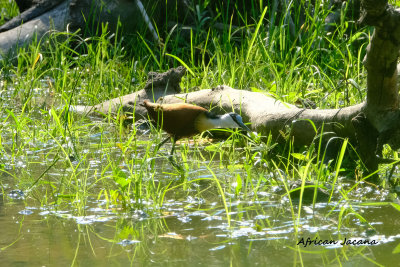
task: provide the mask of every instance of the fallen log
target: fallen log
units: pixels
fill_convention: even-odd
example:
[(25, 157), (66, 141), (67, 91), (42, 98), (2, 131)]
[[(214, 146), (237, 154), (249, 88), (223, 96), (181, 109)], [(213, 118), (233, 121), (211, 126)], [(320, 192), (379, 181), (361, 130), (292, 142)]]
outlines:
[(232, 111), (242, 115), (244, 121), (250, 123), (249, 127), (262, 135), (268, 136), (270, 132), (279, 142), (288, 125), (290, 125), (290, 133), (296, 145), (310, 145), (317, 133), (314, 128), (320, 129), (324, 124), (324, 131), (345, 138), (355, 139), (355, 130), (350, 120), (362, 111), (363, 104), (340, 109), (330, 109), (324, 110), (299, 108), (293, 105), (282, 102), (263, 93), (234, 89), (227, 86), (221, 86), (211, 89), (205, 89), (189, 93), (181, 94), (179, 83), (185, 72), (183, 66), (160, 74), (150, 72), (150, 77), (144, 89), (137, 92), (107, 101), (94, 106), (71, 106), (72, 110), (78, 113), (104, 116), (109, 114), (116, 115), (122, 111), (124, 115), (136, 121), (148, 117), (145, 109), (139, 105), (145, 100), (168, 104), (184, 102), (197, 105), (211, 110), (218, 114), (222, 114)]

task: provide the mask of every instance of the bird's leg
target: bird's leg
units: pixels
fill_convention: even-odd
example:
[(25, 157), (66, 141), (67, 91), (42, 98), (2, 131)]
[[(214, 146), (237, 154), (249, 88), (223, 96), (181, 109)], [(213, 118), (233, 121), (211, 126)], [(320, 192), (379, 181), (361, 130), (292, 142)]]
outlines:
[(176, 137), (175, 136), (171, 136), (172, 148), (170, 153), (170, 157), (172, 157), (174, 152), (175, 147)]
[(170, 162), (178, 171), (182, 173), (183, 171), (182, 165), (181, 167), (175, 160), (173, 156), (174, 151), (175, 147), (176, 138), (175, 136), (171, 136), (172, 148), (170, 154), (168, 158)]
[(154, 151), (155, 152), (157, 152), (163, 144), (164, 144), (172, 137), (167, 137), (167, 138), (162, 141), (162, 142), (157, 145)]
[(153, 157), (151, 161), (151, 166), (154, 167), (154, 158), (156, 155), (156, 154), (162, 145), (166, 143), (171, 137), (168, 137), (165, 139), (157, 145), (153, 152)]

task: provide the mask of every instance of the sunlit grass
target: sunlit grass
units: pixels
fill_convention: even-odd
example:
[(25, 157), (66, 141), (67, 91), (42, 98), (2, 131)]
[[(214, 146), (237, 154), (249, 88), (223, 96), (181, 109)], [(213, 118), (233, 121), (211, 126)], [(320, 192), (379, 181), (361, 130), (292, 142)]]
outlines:
[[(50, 211), (69, 210), (72, 216), (80, 217), (90, 213), (87, 207), (99, 207), (116, 215), (115, 236), (107, 241), (117, 244), (126, 239), (145, 241), (145, 236), (150, 234), (156, 237), (166, 231), (169, 205), (182, 201), (181, 209), (185, 212), (194, 210), (221, 217), (229, 230), (236, 229), (243, 218), (251, 220), (257, 215), (264, 215), (252, 227), (259, 232), (274, 227), (274, 219), (287, 216), (293, 224), (293, 236), (299, 236), (305, 206), (316, 207), (318, 189), (326, 190), (328, 196), (324, 203), (334, 203), (325, 211), (326, 216), (338, 222), (338, 232), (352, 223), (349, 218), (365, 221), (362, 215), (352, 207), (349, 197), (354, 189), (363, 183), (362, 179), (349, 186), (341, 184), (346, 177), (353, 179), (355, 164), (349, 164), (348, 154), (355, 153), (348, 139), (342, 140), (337, 157), (325, 162), (324, 132), (320, 133), (308, 148), (293, 148), (288, 131), (281, 132), (288, 142), (279, 145), (269, 136), (245, 135), (230, 130), (227, 140), (205, 141), (205, 134), (191, 141), (183, 140), (177, 144), (175, 157), (181, 169), (175, 168), (168, 161), (169, 143), (155, 154), (155, 144), (162, 140), (162, 134), (153, 127), (143, 133), (135, 125), (127, 127), (120, 119), (109, 115), (102, 121), (79, 117), (69, 112), (69, 106), (77, 104), (92, 105), (142, 89), (149, 71), (163, 71), (182, 64), (190, 70), (183, 79), (182, 86), (185, 91), (208, 88), (223, 84), (236, 88), (263, 92), (293, 104), (299, 97), (315, 101), (319, 108), (342, 107), (362, 102), (365, 96), (366, 76), (361, 64), (371, 29), (356, 29), (349, 23), (341, 23), (332, 34), (327, 34), (324, 29), (324, 19), (329, 12), (319, 0), (322, 8), (308, 14), (303, 25), (296, 24), (297, 34), (292, 38), (283, 16), (278, 18), (267, 9), (253, 7), (252, 13), (259, 17), (240, 17), (241, 25), (234, 25), (231, 17), (222, 12), (220, 20), (226, 24), (226, 30), (222, 32), (206, 26), (209, 19), (204, 7), (197, 8), (197, 24), (190, 32), (190, 39), (182, 42), (179, 37), (181, 29), (177, 26), (163, 35), (163, 45), (157, 44), (140, 35), (132, 37), (131, 44), (109, 34), (106, 27), (101, 27), (102, 33), (97, 37), (82, 37), (77, 33), (54, 33), (19, 50), (18, 57), (9, 59), (1, 70), (0, 129), (1, 173), (10, 178), (7, 182), (0, 182), (2, 192), (16, 188), (26, 193), (27, 199)], [(140, 218), (158, 218), (137, 224), (125, 218), (133, 214)], [(16, 7), (9, 3), (7, 15), (14, 16)], [(321, 251), (326, 264), (340, 262), (339, 258), (327, 259)], [(301, 252), (295, 248), (296, 262), (302, 263)], [(264, 27), (265, 20), (278, 22), (268, 28)], [(262, 201), (274, 203), (272, 208), (261, 205)], [(305, 202), (308, 193), (312, 191), (311, 202)], [(134, 249), (145, 251), (147, 243)], [(387, 148), (386, 154), (396, 153)], [(0, 24), (5, 20), (2, 12)]]

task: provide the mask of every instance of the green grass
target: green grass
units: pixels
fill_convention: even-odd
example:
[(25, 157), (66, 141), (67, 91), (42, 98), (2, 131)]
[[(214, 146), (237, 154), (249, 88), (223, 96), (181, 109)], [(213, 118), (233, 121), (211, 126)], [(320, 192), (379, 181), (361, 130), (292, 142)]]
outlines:
[(19, 11), (15, 1), (4, 0), (0, 0), (0, 25), (4, 24), (6, 22), (19, 14)]
[[(361, 64), (371, 30), (367, 28), (355, 29), (350, 23), (342, 22), (334, 33), (327, 35), (324, 30), (324, 19), (329, 12), (323, 4), (315, 13), (307, 13), (304, 25), (296, 24), (297, 35), (293, 38), (285, 25), (284, 16), (276, 17), (267, 10), (254, 6), (248, 18), (238, 10), (240, 24), (238, 33), (233, 34), (234, 29), (229, 16), (222, 11), (217, 18), (209, 18), (206, 9), (199, 9), (197, 23), (191, 32), (189, 40), (181, 40), (178, 27), (162, 35), (164, 43), (161, 47), (140, 34), (128, 41), (110, 37), (106, 27), (102, 27), (102, 35), (82, 39), (78, 33), (55, 33), (45, 40), (39, 40), (19, 50), (15, 66), (5, 61), (1, 70), (0, 129), (1, 173), (12, 177), (12, 185), (26, 192), (31, 200), (48, 209), (72, 209), (77, 217), (85, 215), (88, 201), (101, 200), (122, 219), (127, 212), (142, 210), (154, 216), (163, 210), (162, 206), (170, 200), (190, 197), (216, 201), (225, 212), (224, 218), (230, 226), (232, 203), (238, 200), (255, 202), (265, 200), (258, 192), (270, 192), (276, 186), (284, 188), (282, 194), (288, 197), (289, 209), (296, 235), (302, 216), (302, 201), (307, 182), (312, 182), (315, 188), (329, 186), (330, 200), (348, 203), (348, 195), (360, 181), (347, 188), (341, 185), (345, 174), (354, 179), (354, 170), (346, 157), (355, 152), (345, 139), (336, 161), (329, 164), (323, 163), (324, 149), (319, 137), (308, 148), (294, 149), (289, 140), (286, 145), (276, 145), (271, 137), (265, 137), (267, 142), (233, 133), (227, 141), (203, 145), (197, 137), (194, 146), (184, 142), (177, 146), (176, 155), (184, 171), (172, 168), (166, 157), (168, 146), (155, 155), (153, 145), (163, 137), (153, 128), (143, 136), (134, 124), (129, 130), (119, 119), (109, 117), (103, 122), (97, 122), (68, 113), (69, 106), (76, 104), (92, 105), (142, 89), (149, 71), (163, 71), (183, 64), (190, 70), (182, 82), (182, 88), (189, 92), (195, 87), (202, 89), (224, 84), (237, 88), (268, 93), (281, 100), (292, 103), (299, 97), (314, 100), (319, 108), (338, 108), (362, 102), (365, 98), (366, 74)], [(336, 205), (327, 211), (327, 215), (339, 220), (338, 231), (343, 224), (349, 224), (347, 215), (351, 214), (358, 218), (363, 218), (349, 204), (338, 213), (333, 211)], [(131, 236), (141, 240), (148, 232), (143, 230), (139, 232), (121, 222), (114, 243)], [(4, 17), (17, 15), (15, 4), (2, 0), (3, 8), (0, 23), (4, 23)], [(292, 184), (300, 180), (300, 197), (298, 206), (291, 200)], [(222, 32), (205, 26), (210, 19), (227, 24), (228, 30)], [(266, 29), (265, 20), (276, 20), (277, 24)], [(163, 228), (162, 224), (152, 226), (155, 233)], [(386, 153), (397, 157), (397, 153), (387, 148)], [(384, 178), (388, 167), (379, 170)], [(11, 186), (1, 184), (4, 192)], [(273, 223), (268, 220), (264, 220), (263, 226)]]

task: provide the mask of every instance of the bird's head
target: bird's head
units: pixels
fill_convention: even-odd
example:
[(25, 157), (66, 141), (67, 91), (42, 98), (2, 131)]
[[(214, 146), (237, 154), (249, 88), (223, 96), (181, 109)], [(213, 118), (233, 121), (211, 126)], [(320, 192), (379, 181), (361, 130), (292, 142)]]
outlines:
[(225, 115), (229, 115), (232, 120), (237, 126), (234, 128), (242, 128), (244, 130), (251, 132), (251, 131), (243, 122), (242, 118), (239, 114), (232, 112)]

